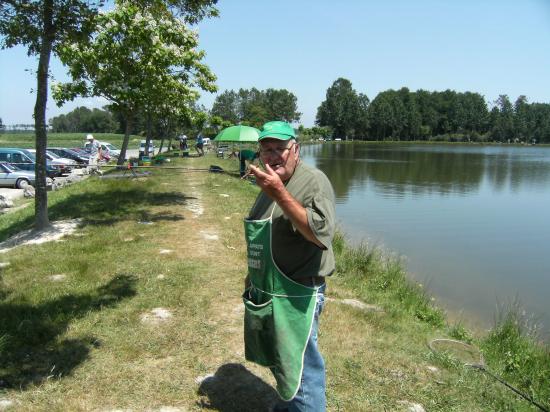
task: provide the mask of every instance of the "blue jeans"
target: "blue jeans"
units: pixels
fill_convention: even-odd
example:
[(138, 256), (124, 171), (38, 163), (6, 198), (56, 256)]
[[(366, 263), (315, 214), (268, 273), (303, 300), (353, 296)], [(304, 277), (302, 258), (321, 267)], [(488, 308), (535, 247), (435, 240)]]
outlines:
[(318, 349), (318, 334), (319, 318), (324, 306), (324, 293), (326, 288), (326, 284), (320, 287), (315, 310), (313, 325), (304, 356), (304, 363), (300, 387), (295, 397), (285, 405), (289, 412), (324, 412), (326, 408), (325, 387), (325, 366), (323, 358)]

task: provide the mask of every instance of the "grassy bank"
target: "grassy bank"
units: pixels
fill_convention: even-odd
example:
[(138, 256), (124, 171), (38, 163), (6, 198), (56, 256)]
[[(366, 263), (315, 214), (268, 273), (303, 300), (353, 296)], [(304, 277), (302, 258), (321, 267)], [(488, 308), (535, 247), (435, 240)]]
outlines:
[[(231, 174), (214, 174), (201, 171), (165, 169), (155, 171), (152, 177), (133, 179), (91, 179), (49, 194), (51, 220), (83, 219), (81, 228), (63, 241), (18, 247), (0, 256), (0, 261), (11, 264), (0, 271), (0, 400), (15, 410), (160, 410), (169, 407), (187, 410), (261, 411), (274, 401), (273, 380), (266, 370), (244, 361), (241, 294), (246, 265), (246, 254), (241, 222), (259, 189)], [(406, 411), (414, 403), (422, 404), (427, 411), (530, 411), (534, 407), (486, 375), (430, 351), (426, 343), (433, 338), (449, 336), (473, 342), (484, 350), (489, 368), (543, 403), (550, 404), (550, 354), (523, 335), (516, 310), (507, 315), (489, 336), (474, 337), (460, 325), (449, 325), (422, 289), (407, 282), (401, 262), (367, 246), (351, 249), (340, 234), (334, 241), (338, 268), (328, 285), (328, 301), (321, 320), (320, 344), (327, 363), (327, 392), (329, 411)], [(1, 217), (0, 241), (32, 224), (32, 206)], [(213, 163), (232, 173), (238, 171), (238, 161), (209, 158), (174, 159), (169, 165), (203, 170)]]
[[(35, 148), (35, 136), (34, 132), (27, 132), (25, 133), (4, 133), (0, 134), (0, 147)], [(81, 147), (85, 141), (86, 133), (48, 133), (48, 147)], [(100, 141), (106, 141), (120, 148), (122, 144), (124, 136), (123, 134), (99, 133), (94, 133), (94, 137)], [(135, 149), (139, 148), (139, 142), (143, 137), (131, 135), (129, 142), (129, 149)]]

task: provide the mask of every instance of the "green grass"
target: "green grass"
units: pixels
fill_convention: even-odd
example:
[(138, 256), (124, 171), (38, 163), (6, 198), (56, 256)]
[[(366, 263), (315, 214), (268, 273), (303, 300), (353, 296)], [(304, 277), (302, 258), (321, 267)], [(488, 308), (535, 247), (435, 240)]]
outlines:
[[(270, 373), (243, 360), (241, 294), (246, 265), (246, 251), (241, 224), (259, 189), (235, 176), (239, 162), (208, 157), (170, 160), (169, 166), (182, 166), (189, 170), (160, 169), (146, 179), (90, 179), (49, 194), (50, 220), (81, 218), (84, 226), (63, 241), (20, 247), (0, 256), (0, 261), (11, 262), (0, 274), (0, 398), (14, 401), (14, 410), (157, 410), (166, 405), (191, 410), (262, 411), (274, 398)], [(547, 347), (538, 344), (515, 307), (504, 310), (496, 328), (485, 336), (468, 330), (460, 323), (448, 324), (444, 313), (433, 305), (428, 292), (408, 281), (404, 266), (395, 256), (366, 244), (351, 248), (341, 233), (333, 240), (338, 268), (328, 283), (328, 301), (321, 318), (320, 345), (327, 364), (327, 394), (329, 411), (407, 411), (405, 401), (421, 403), (427, 411), (532, 411), (534, 407), (486, 375), (429, 350), (426, 342), (437, 337), (452, 337), (470, 342), (482, 348), (489, 368), (545, 405), (550, 404), (550, 356)], [(31, 206), (0, 218), (0, 241), (32, 225), (34, 210)], [(141, 321), (142, 316), (158, 306), (169, 309), (173, 317), (164, 323), (150, 324)], [(355, 299), (373, 306), (365, 311), (342, 303), (344, 299)], [(188, 169), (204, 169), (215, 164), (232, 173), (213, 174)], [(217, 378), (197, 383), (199, 377), (214, 374)], [(65, 274), (64, 281), (51, 281), (51, 275)], [(218, 240), (207, 240), (205, 234), (218, 236)]]
[[(25, 133), (4, 133), (0, 134), (0, 147), (35, 148), (35, 137), (34, 132), (27, 132)], [(48, 146), (53, 147), (82, 147), (86, 137), (86, 133), (48, 133)], [(92, 133), (97, 140), (109, 142), (120, 148), (122, 144), (124, 136), (123, 134), (99, 133)], [(139, 142), (144, 138), (140, 136), (131, 135), (129, 142), (129, 149), (135, 149), (139, 148)]]

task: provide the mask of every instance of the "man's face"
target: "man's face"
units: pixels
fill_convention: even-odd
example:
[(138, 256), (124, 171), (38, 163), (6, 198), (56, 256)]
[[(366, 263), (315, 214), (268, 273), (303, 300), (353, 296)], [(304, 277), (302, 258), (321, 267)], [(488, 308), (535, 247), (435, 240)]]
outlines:
[(279, 176), (283, 182), (286, 182), (293, 174), (299, 159), (299, 147), (294, 139), (286, 141), (268, 138), (260, 141), (260, 157), (264, 164), (268, 164)]

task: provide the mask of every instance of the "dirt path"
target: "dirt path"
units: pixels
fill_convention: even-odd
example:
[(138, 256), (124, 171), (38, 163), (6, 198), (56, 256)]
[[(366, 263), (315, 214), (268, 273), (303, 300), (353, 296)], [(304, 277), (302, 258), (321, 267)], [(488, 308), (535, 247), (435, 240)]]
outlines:
[[(274, 380), (267, 370), (244, 360), (243, 323), (244, 307), (241, 298), (243, 281), (246, 270), (246, 257), (242, 226), (243, 210), (233, 211), (231, 198), (238, 195), (224, 185), (225, 176), (213, 176), (207, 173), (187, 174), (180, 182), (179, 188), (185, 195), (187, 200), (182, 212), (184, 219), (175, 222), (164, 240), (181, 259), (192, 260), (200, 267), (197, 276), (203, 277), (202, 286), (196, 293), (202, 295), (207, 307), (204, 311), (204, 318), (193, 319), (197, 322), (205, 322), (210, 333), (204, 336), (204, 346), (211, 348), (204, 358), (205, 373), (195, 377), (200, 397), (198, 401), (202, 407), (224, 410), (245, 410), (256, 411), (267, 410), (268, 406), (276, 400), (276, 395), (272, 387)], [(243, 399), (247, 399), (247, 404), (243, 405)]]

